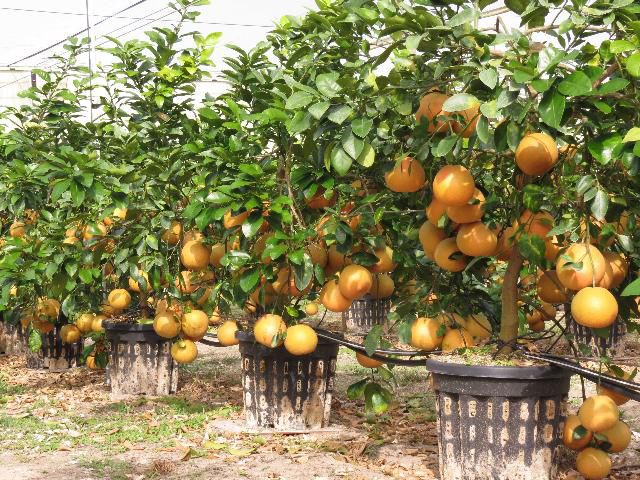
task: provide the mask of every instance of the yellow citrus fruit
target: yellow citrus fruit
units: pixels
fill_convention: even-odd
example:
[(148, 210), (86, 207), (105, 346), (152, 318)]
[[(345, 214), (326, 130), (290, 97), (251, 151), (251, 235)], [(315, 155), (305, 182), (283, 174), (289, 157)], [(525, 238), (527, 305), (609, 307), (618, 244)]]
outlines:
[(495, 254), (498, 244), (498, 240), (496, 235), (491, 229), (481, 222), (463, 224), (458, 231), (456, 238), (456, 242), (457, 246), (462, 253), (468, 256), (491, 256)]
[(491, 337), (492, 333), (492, 326), (490, 322), (486, 316), (482, 313), (476, 313), (470, 315), (466, 317), (465, 325), (465, 329), (474, 337), (478, 339), (486, 339)]
[(193, 341), (186, 339), (181, 339), (174, 343), (171, 348), (171, 354), (173, 358), (177, 363), (184, 364), (192, 363), (196, 359), (198, 355), (198, 350), (196, 345)]
[(99, 314), (94, 316), (94, 318), (92, 322), (92, 331), (95, 332), (99, 333), (100, 332), (104, 332), (103, 321), (107, 319), (106, 315), (100, 314)]
[(297, 324), (286, 329), (286, 337), (284, 341), (284, 346), (287, 351), (293, 355), (299, 356), (304, 355), (308, 355), (314, 352), (318, 343), (318, 337), (313, 328), (308, 325), (302, 324)]
[[(563, 442), (566, 447), (575, 450), (581, 450), (587, 446), (591, 441), (593, 437), (592, 433), (582, 426), (579, 417), (576, 415), (568, 415), (565, 421), (563, 431)], [(583, 436), (578, 439), (574, 439), (574, 431), (581, 425), (585, 431)]]
[(473, 177), (469, 171), (464, 167), (460, 165), (446, 165), (440, 169), (434, 178), (433, 183), (433, 193), (436, 199), (448, 207), (453, 206), (464, 206), (473, 198), (476, 188)]
[(394, 192), (416, 192), (424, 187), (426, 178), (424, 170), (418, 161), (410, 157), (405, 157), (402, 161), (397, 164), (394, 168), (385, 174), (385, 182), (387, 187)]
[(81, 333), (77, 326), (72, 324), (68, 324), (62, 326), (60, 330), (60, 337), (63, 343), (75, 343), (79, 341), (81, 337)]
[(569, 299), (567, 291), (565, 287), (560, 282), (557, 275), (557, 272), (553, 270), (547, 270), (538, 279), (536, 289), (538, 297), (542, 301), (553, 304), (557, 304), (566, 303)]
[(76, 325), (81, 333), (87, 333), (92, 331), (92, 326), (95, 315), (92, 313), (84, 313), (79, 316), (76, 320)]
[(591, 328), (604, 328), (608, 327), (614, 323), (618, 314), (618, 304), (613, 294), (604, 288), (600, 287), (587, 287), (580, 290), (574, 297), (571, 303), (571, 314), (575, 321), (581, 325)]
[(218, 327), (217, 334), (218, 340), (222, 345), (227, 346), (237, 345), (239, 341), (236, 337), (236, 332), (238, 331), (238, 327), (236, 321), (228, 320)]
[(430, 221), (425, 221), (419, 230), (419, 240), (423, 248), (426, 257), (432, 259), (436, 248), (439, 243), (446, 238), (446, 234), (444, 230), (434, 226)]
[(453, 126), (452, 122), (448, 120), (443, 120), (437, 119), (437, 117), (448, 116), (448, 112), (442, 110), (444, 104), (449, 97), (449, 95), (436, 91), (428, 93), (421, 98), (418, 110), (415, 115), (417, 123), (421, 123), (424, 119), (427, 123), (427, 133), (442, 133), (448, 131), (449, 125)]
[(472, 223), (480, 221), (484, 214), (484, 206), (485, 198), (482, 192), (476, 188), (471, 199), (467, 204), (460, 206), (450, 206), (446, 208), (447, 217), (458, 224)]
[(618, 421), (614, 426), (599, 433), (606, 437), (611, 446), (608, 450), (609, 453), (618, 453), (624, 451), (630, 444), (632, 436), (629, 426), (624, 422)]
[(348, 299), (342, 295), (336, 280), (331, 280), (326, 282), (321, 291), (319, 296), (319, 300), (327, 310), (334, 312), (342, 312), (348, 309), (352, 305), (352, 300)]
[(170, 312), (165, 311), (157, 314), (154, 320), (153, 327), (157, 335), (164, 338), (173, 338), (177, 336), (180, 331), (181, 325), (179, 320)]
[(375, 274), (373, 277), (373, 282), (371, 287), (368, 293), (375, 299), (381, 299), (390, 297), (394, 292), (395, 288), (395, 284), (393, 280), (390, 275), (384, 273), (382, 274)]
[(589, 431), (596, 433), (612, 428), (618, 422), (620, 414), (618, 407), (610, 397), (603, 395), (594, 395), (585, 400), (579, 410), (578, 414), (581, 424)]
[(287, 328), (285, 323), (280, 315), (270, 314), (265, 314), (257, 320), (254, 326), (254, 335), (257, 342), (270, 348), (282, 345), (283, 341), (282, 336), (286, 332)]
[(367, 368), (378, 368), (384, 364), (382, 361), (376, 360), (360, 352), (356, 352), (356, 359), (361, 366)]
[(475, 345), (473, 338), (469, 332), (465, 329), (459, 328), (461, 329), (451, 329), (445, 333), (444, 338), (443, 336), (441, 347), (443, 352), (449, 352), (460, 348), (471, 347)]
[(544, 174), (554, 166), (558, 159), (558, 150), (557, 145), (554, 139), (545, 133), (530, 133), (523, 138), (518, 145), (515, 154), (516, 163), (522, 172), (531, 176), (539, 176)]
[[(598, 395), (604, 395), (609, 397), (619, 406), (624, 404), (628, 402), (630, 398), (622, 394), (612, 390), (598, 384), (597, 389)], [(607, 375), (617, 378), (621, 378), (625, 380), (631, 380), (631, 375), (629, 372), (625, 372), (621, 377), (612, 371), (608, 371)]]
[(388, 246), (382, 247), (384, 248), (374, 250), (374, 254), (378, 257), (378, 262), (370, 267), (369, 268), (371, 272), (376, 273), (390, 273), (394, 271), (397, 265), (393, 261), (393, 249)]
[(117, 310), (123, 310), (129, 307), (131, 300), (131, 296), (127, 290), (123, 289), (114, 289), (109, 293), (108, 297), (108, 301), (110, 306)]
[(445, 215), (448, 207), (441, 202), (434, 198), (433, 198), (430, 204), (426, 207), (425, 212), (428, 220), (432, 225), (437, 226), (441, 217)]
[(370, 271), (363, 266), (352, 264), (344, 268), (341, 273), (338, 282), (340, 293), (346, 298), (352, 300), (360, 298), (364, 295), (369, 292), (373, 284), (373, 277)]
[(317, 314), (319, 309), (318, 304), (314, 302), (311, 302), (306, 305), (304, 309), (306, 314), (310, 316), (316, 315)]
[(568, 289), (576, 291), (588, 286), (592, 286), (592, 283), (598, 284), (602, 279), (605, 273), (605, 260), (603, 255), (595, 246), (584, 243), (578, 243), (570, 246), (558, 259), (556, 269), (559, 281)]
[(603, 479), (609, 475), (611, 468), (611, 460), (607, 453), (601, 450), (592, 447), (588, 447), (578, 453), (576, 460), (576, 469), (588, 480), (599, 480)]
[(441, 241), (436, 248), (434, 252), (434, 260), (437, 265), (444, 270), (451, 272), (460, 272), (466, 267), (468, 259), (460, 250), (456, 242), (456, 238), (448, 238)]
[(203, 270), (208, 266), (210, 258), (210, 249), (199, 240), (192, 240), (187, 242), (186, 242), (181, 251), (180, 258), (182, 263), (187, 269), (196, 271)]
[(207, 314), (203, 311), (199, 310), (191, 310), (191, 311), (184, 313), (181, 320), (181, 328), (183, 333), (187, 336), (196, 338), (200, 337), (206, 333), (208, 328), (209, 323)]
[(176, 245), (180, 241), (180, 237), (182, 234), (182, 224), (179, 222), (174, 220), (171, 223), (170, 227), (162, 233), (161, 238), (163, 241), (170, 245)]
[[(410, 345), (420, 350), (428, 351), (432, 351), (439, 347), (442, 343), (444, 332), (443, 333), (444, 328), (442, 322), (437, 318), (432, 318), (420, 317), (413, 321), (411, 328), (411, 338)], [(440, 333), (443, 335), (438, 335)]]

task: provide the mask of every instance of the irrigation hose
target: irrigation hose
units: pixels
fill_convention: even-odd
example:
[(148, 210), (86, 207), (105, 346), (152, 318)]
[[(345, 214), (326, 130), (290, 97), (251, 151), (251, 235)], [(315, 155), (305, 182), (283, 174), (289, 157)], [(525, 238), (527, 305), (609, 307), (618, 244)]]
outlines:
[[(568, 370), (604, 387), (640, 402), (640, 384), (626, 380), (609, 376), (581, 366), (579, 363), (551, 354), (530, 352), (522, 346), (517, 346), (518, 351), (527, 358), (548, 363), (555, 366)], [(427, 357), (431, 355), (443, 353), (439, 351), (433, 352), (378, 349), (371, 355), (366, 355), (371, 358), (389, 364), (404, 366), (417, 366), (426, 367), (425, 358), (419, 359), (407, 358), (396, 358), (397, 356), (406, 357)], [(367, 354), (365, 346), (345, 339), (341, 336), (322, 329), (317, 329), (316, 332), (319, 338), (336, 343), (353, 351)], [(217, 347), (223, 347), (215, 334), (206, 334), (210, 339), (202, 339), (201, 343)]]

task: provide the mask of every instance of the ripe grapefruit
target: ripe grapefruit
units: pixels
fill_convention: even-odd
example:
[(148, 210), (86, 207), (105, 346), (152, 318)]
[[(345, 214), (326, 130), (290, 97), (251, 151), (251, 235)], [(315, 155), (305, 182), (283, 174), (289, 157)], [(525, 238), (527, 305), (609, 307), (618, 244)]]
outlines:
[(539, 176), (544, 174), (554, 166), (558, 159), (558, 150), (557, 145), (554, 139), (545, 133), (532, 133), (525, 136), (519, 143), (515, 153), (515, 158), (517, 166), (526, 174), (532, 176)]
[(605, 258), (595, 246), (584, 243), (577, 243), (570, 246), (558, 259), (556, 269), (559, 281), (567, 288), (571, 290), (579, 290), (592, 284), (600, 282), (605, 273)]
[[(584, 427), (582, 425), (578, 416), (576, 415), (568, 415), (565, 421), (563, 432), (563, 442), (566, 447), (575, 450), (581, 450), (588, 445), (593, 437), (593, 434)], [(574, 431), (581, 426), (584, 428), (584, 435), (578, 439), (574, 438)]]
[(210, 249), (199, 240), (193, 240), (186, 242), (181, 251), (180, 256), (181, 263), (188, 269), (197, 271), (205, 269), (208, 265), (210, 260)]
[(393, 169), (387, 172), (384, 177), (386, 185), (391, 191), (404, 193), (411, 192), (416, 192), (424, 187), (426, 178), (424, 170), (421, 164), (416, 160), (407, 156), (402, 161), (395, 165)]
[(494, 255), (497, 248), (498, 242), (496, 234), (489, 228), (481, 222), (468, 223), (461, 226), (456, 237), (456, 242), (457, 246), (462, 253), (468, 256), (490, 256)]
[(109, 293), (108, 298), (108, 302), (110, 306), (117, 310), (123, 310), (129, 307), (131, 300), (131, 296), (127, 290), (123, 289), (114, 289)]
[(601, 450), (592, 447), (588, 447), (578, 453), (576, 460), (576, 469), (588, 480), (599, 480), (603, 479), (609, 475), (611, 468), (611, 460), (607, 453)]
[(267, 347), (271, 348), (282, 345), (283, 341), (283, 334), (286, 332), (287, 328), (285, 323), (280, 315), (270, 314), (265, 314), (257, 320), (254, 326), (254, 335), (257, 342)]
[(181, 325), (177, 318), (170, 312), (165, 311), (157, 314), (154, 320), (153, 327), (157, 335), (164, 338), (173, 338), (177, 336), (180, 331)]
[(284, 341), (284, 346), (287, 351), (293, 355), (299, 356), (304, 355), (308, 355), (314, 352), (318, 343), (318, 337), (313, 328), (305, 324), (297, 324), (286, 329), (286, 337)]
[(193, 362), (197, 358), (198, 354), (198, 350), (196, 345), (193, 341), (186, 339), (181, 339), (174, 343), (171, 348), (171, 354), (174, 360), (178, 363), (183, 364), (187, 364)]
[(209, 323), (207, 314), (203, 311), (199, 310), (191, 310), (191, 311), (183, 313), (181, 321), (181, 327), (182, 331), (186, 336), (196, 338), (203, 336), (207, 331)]
[(466, 205), (472, 199), (476, 189), (474, 180), (470, 172), (464, 167), (460, 165), (446, 165), (440, 169), (434, 178), (433, 183), (433, 193), (436, 199), (448, 207), (452, 206), (456, 206), (460, 207)]
[[(442, 322), (437, 318), (418, 317), (412, 324), (411, 329), (411, 338), (410, 345), (420, 350), (428, 351), (432, 351), (439, 347), (442, 343), (444, 335)], [(441, 336), (437, 334), (441, 332)]]
[(460, 328), (458, 329), (451, 329), (446, 332), (442, 340), (441, 348), (443, 352), (449, 352), (460, 348), (471, 347), (475, 345), (473, 338), (469, 332), (466, 329)]
[(235, 345), (239, 343), (239, 341), (236, 337), (236, 332), (238, 331), (238, 327), (236, 322), (231, 320), (227, 320), (218, 327), (217, 332), (217, 337), (219, 342), (224, 346), (230, 346)]
[(433, 255), (436, 248), (439, 243), (446, 238), (446, 234), (444, 230), (434, 226), (430, 221), (425, 221), (419, 230), (419, 240), (423, 248), (426, 257), (433, 260)]
[(360, 352), (356, 352), (356, 359), (360, 365), (366, 368), (378, 368), (384, 364), (382, 361), (376, 360)]
[(327, 310), (334, 312), (342, 312), (348, 309), (351, 305), (352, 301), (344, 297), (340, 291), (337, 280), (328, 280), (323, 287), (319, 295), (319, 300)]
[(608, 327), (614, 323), (618, 314), (618, 304), (614, 296), (607, 290), (601, 287), (585, 287), (578, 292), (574, 297), (571, 303), (571, 314), (575, 321), (581, 325), (591, 328), (604, 328)]
[(467, 257), (464, 256), (457, 245), (455, 238), (447, 238), (439, 243), (434, 252), (434, 260), (437, 265), (444, 270), (451, 272), (460, 272), (467, 266)]
[(373, 277), (373, 281), (369, 294), (375, 299), (381, 299), (390, 297), (393, 293), (395, 289), (395, 284), (393, 280), (390, 275), (382, 273), (384, 274), (375, 274)]
[(483, 193), (476, 188), (471, 199), (467, 204), (460, 206), (450, 206), (446, 208), (447, 215), (452, 221), (460, 224), (471, 223), (480, 221), (484, 214), (484, 206), (485, 198)]
[(619, 421), (620, 413), (618, 407), (612, 399), (607, 396), (601, 395), (594, 395), (585, 400), (579, 410), (578, 414), (581, 424), (588, 430), (595, 433), (601, 432), (611, 428)]

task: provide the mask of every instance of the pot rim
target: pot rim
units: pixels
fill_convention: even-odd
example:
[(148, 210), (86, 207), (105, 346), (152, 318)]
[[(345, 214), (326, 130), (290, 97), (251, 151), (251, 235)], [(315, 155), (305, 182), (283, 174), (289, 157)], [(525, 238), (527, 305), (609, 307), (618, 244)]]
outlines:
[(120, 322), (109, 320), (104, 320), (102, 325), (105, 330), (113, 331), (128, 332), (144, 332), (153, 331), (153, 324), (130, 323), (126, 322)]
[(427, 370), (434, 374), (463, 377), (505, 379), (520, 379), (525, 380), (559, 378), (570, 377), (572, 372), (558, 367), (549, 365), (543, 366), (497, 366), (469, 365), (457, 363), (450, 363), (432, 359), (426, 359), (426, 366)]

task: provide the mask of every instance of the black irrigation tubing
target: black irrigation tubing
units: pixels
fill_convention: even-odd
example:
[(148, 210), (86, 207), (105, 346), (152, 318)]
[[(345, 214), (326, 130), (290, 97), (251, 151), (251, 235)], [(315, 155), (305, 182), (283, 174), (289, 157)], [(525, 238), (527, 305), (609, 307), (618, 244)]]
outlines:
[[(573, 372), (591, 381), (640, 402), (640, 384), (633, 382), (605, 375), (581, 366), (579, 363), (557, 356), (545, 353), (533, 353), (517, 345), (517, 350), (527, 358), (545, 362)], [(443, 353), (439, 351), (432, 352), (377, 349), (374, 354), (368, 356), (376, 360), (391, 364), (405, 366), (425, 366), (425, 359), (405, 359), (392, 357), (388, 355), (408, 357), (422, 356), (426, 357)], [(317, 337), (336, 343), (354, 351), (366, 354), (366, 349), (364, 345), (349, 341), (338, 335), (322, 329), (316, 329)], [(218, 347), (222, 347), (215, 334), (206, 334), (211, 340), (202, 339), (201, 343)]]
[(579, 363), (554, 355), (530, 352), (525, 350), (520, 350), (525, 357), (535, 360), (543, 361), (548, 363), (571, 371), (591, 381), (630, 398), (640, 402), (640, 384), (614, 377), (608, 376), (581, 366)]

